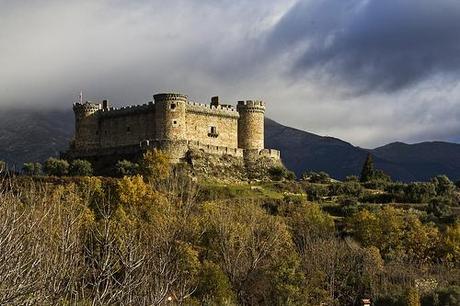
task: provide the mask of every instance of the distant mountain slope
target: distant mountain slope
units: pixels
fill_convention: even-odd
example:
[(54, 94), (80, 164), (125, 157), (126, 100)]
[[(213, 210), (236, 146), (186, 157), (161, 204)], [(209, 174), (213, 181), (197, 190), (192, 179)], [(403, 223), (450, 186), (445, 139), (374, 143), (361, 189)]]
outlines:
[(2, 110), (0, 113), (0, 159), (6, 161), (9, 165), (20, 169), (23, 163), (29, 161), (42, 161), (51, 156), (58, 156), (59, 152), (65, 150), (73, 133), (74, 121), (72, 112), (66, 111), (54, 111), (44, 110), (40, 111), (20, 110)]
[(426, 181), (438, 174), (445, 174), (454, 180), (460, 180), (460, 144), (440, 142), (429, 142), (414, 144), (394, 143), (370, 150), (360, 148), (338, 139), (330, 137), (324, 137), (281, 125), (268, 118), (265, 123), (266, 133), (266, 146), (281, 150), (283, 160), (286, 166), (294, 171), (299, 175), (306, 170), (325, 171), (334, 177), (340, 179), (352, 174), (358, 175), (368, 151), (373, 154), (376, 167), (391, 175), (393, 179), (404, 181)]
[(306, 170), (319, 171), (324, 171), (337, 178), (342, 178), (352, 174), (358, 174), (367, 154), (366, 150), (361, 149), (339, 139), (330, 137), (323, 137), (300, 130), (284, 126), (274, 121), (267, 118), (265, 121), (265, 146), (268, 148), (274, 148), (281, 151), (284, 164), (299, 175)]
[[(374, 155), (386, 160), (392, 161), (393, 165), (404, 170), (407, 176), (402, 177), (405, 180), (428, 180), (436, 173), (440, 173), (445, 174), (455, 180), (460, 180), (460, 144), (449, 143), (445, 142), (426, 142), (415, 144), (408, 144), (397, 142), (377, 148), (372, 151)], [(402, 176), (401, 172), (398, 176)]]
[[(402, 143), (394, 143), (372, 150), (363, 149), (333, 137), (324, 137), (293, 128), (287, 127), (267, 118), (265, 122), (265, 141), (266, 147), (281, 150), (284, 164), (299, 175), (307, 170), (320, 171), (326, 171), (335, 178), (342, 179), (348, 175), (358, 175), (368, 152), (373, 154), (376, 167), (384, 170), (395, 179), (406, 181), (427, 180), (438, 174), (447, 174), (454, 180), (460, 180), (460, 144), (437, 142), (430, 142), (410, 145)], [(0, 159), (20, 168), (25, 161), (43, 161), (50, 156), (58, 156), (60, 151), (65, 151), (73, 134), (74, 124), (72, 111), (62, 111), (0, 110)]]

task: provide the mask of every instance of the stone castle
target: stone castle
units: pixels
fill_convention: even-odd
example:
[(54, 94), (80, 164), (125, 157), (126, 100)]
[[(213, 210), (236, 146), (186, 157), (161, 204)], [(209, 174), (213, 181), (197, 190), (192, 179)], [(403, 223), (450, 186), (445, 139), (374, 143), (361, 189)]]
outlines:
[(80, 102), (73, 104), (75, 116), (75, 136), (66, 155), (69, 159), (102, 159), (106, 156), (114, 155), (127, 156), (144, 152), (149, 149), (157, 148), (167, 152), (171, 157), (173, 161), (180, 161), (191, 150), (199, 150), (208, 154), (227, 155), (242, 158), (246, 161), (253, 161), (262, 157), (280, 161), (280, 151), (264, 148), (264, 120), (265, 104), (261, 101), (239, 101), (236, 107), (225, 104), (219, 104), (219, 97), (213, 97), (210, 104), (203, 104), (189, 101), (186, 95), (173, 93), (156, 94), (153, 101), (146, 104), (117, 108), (111, 107), (106, 99), (102, 103)]

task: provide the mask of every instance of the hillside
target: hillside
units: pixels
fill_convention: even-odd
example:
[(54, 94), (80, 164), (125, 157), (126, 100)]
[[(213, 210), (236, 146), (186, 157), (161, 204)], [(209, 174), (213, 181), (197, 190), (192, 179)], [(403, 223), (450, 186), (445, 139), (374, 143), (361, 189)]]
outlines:
[(284, 164), (299, 175), (306, 169), (316, 171), (325, 171), (335, 178), (342, 179), (348, 175), (359, 174), (363, 162), (368, 152), (373, 154), (376, 167), (382, 169), (396, 180), (407, 181), (426, 181), (438, 174), (445, 174), (454, 180), (460, 180), (460, 144), (440, 142), (428, 142), (416, 144), (393, 143), (371, 150), (360, 148), (336, 138), (320, 136), (300, 130), (284, 126), (268, 118), (265, 123), (266, 133), (266, 146), (281, 150)]
[(278, 149), (282, 152), (282, 157), (285, 165), (299, 175), (306, 169), (314, 171), (324, 171), (337, 178), (343, 178), (348, 175), (359, 173), (362, 163), (367, 155), (367, 151), (354, 146), (346, 142), (336, 138), (320, 136), (300, 130), (284, 126), (272, 120), (267, 118), (265, 122), (265, 141), (266, 147)]
[[(267, 118), (265, 124), (266, 147), (281, 150), (284, 164), (299, 175), (306, 170), (325, 171), (335, 178), (342, 179), (348, 175), (358, 175), (363, 162), (368, 152), (373, 153), (376, 166), (386, 171), (395, 179), (404, 181), (427, 180), (437, 174), (447, 174), (454, 180), (460, 180), (460, 144), (437, 142), (430, 142), (415, 144), (394, 143), (371, 150), (363, 149), (336, 138), (321, 136), (285, 126)], [(43, 110), (29, 111), (31, 110), (6, 110), (0, 113), (0, 159), (18, 167), (27, 161), (42, 161), (51, 156), (55, 156), (65, 150), (72, 136), (74, 127), (72, 111)]]
[(73, 114), (69, 111), (43, 110), (32, 111), (15, 109), (15, 110), (0, 111), (0, 159), (5, 161), (10, 165), (17, 167), (28, 161), (42, 161), (51, 156), (59, 155), (59, 152), (65, 150), (72, 136), (74, 124)]
[[(397, 174), (405, 180), (428, 180), (432, 177), (434, 173), (440, 173), (445, 174), (455, 180), (460, 180), (460, 144), (441, 142), (426, 142), (415, 144), (408, 144), (397, 142), (377, 148), (372, 151), (374, 155), (386, 160), (392, 161), (392, 166), (397, 169)], [(385, 168), (386, 164), (382, 167), (390, 173), (393, 168)]]

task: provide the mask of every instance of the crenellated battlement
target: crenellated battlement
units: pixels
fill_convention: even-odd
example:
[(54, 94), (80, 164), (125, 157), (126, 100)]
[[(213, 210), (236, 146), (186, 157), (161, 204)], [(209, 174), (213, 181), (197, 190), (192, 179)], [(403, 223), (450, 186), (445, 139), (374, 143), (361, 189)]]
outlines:
[(245, 101), (238, 101), (237, 108), (238, 112), (259, 112), (264, 113), (265, 111), (265, 104), (263, 101), (257, 100), (249, 100)]
[(188, 100), (188, 96), (182, 94), (176, 93), (162, 93), (154, 95), (154, 99), (155, 101), (164, 100), (180, 100), (185, 102)]
[(214, 105), (206, 104), (195, 102), (188, 102), (186, 106), (186, 110), (187, 112), (191, 112), (211, 115), (228, 117), (233, 118), (238, 118), (239, 114), (237, 110), (232, 106), (224, 105)]
[(117, 108), (112, 107), (108, 109), (101, 109), (101, 111), (97, 114), (102, 118), (107, 118), (114, 117), (131, 115), (148, 112), (152, 112), (155, 111), (155, 106), (153, 102), (150, 102), (145, 104), (133, 105)]
[(78, 103), (78, 102), (73, 104), (73, 109), (76, 114), (82, 115), (86, 115), (94, 113), (102, 109), (102, 104), (96, 103), (92, 103), (88, 101), (84, 102), (86, 103)]

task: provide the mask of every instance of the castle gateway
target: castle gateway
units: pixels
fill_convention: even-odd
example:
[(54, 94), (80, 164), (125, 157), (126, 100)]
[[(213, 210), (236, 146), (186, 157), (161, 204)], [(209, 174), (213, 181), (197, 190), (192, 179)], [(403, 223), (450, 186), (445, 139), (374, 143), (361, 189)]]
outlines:
[(102, 103), (80, 102), (74, 104), (73, 108), (75, 115), (75, 136), (66, 155), (67, 158), (74, 159), (79, 158), (86, 159), (101, 158), (112, 155), (127, 156), (141, 153), (148, 149), (158, 148), (167, 152), (175, 162), (183, 158), (189, 150), (196, 149), (210, 154), (229, 155), (250, 160), (266, 157), (277, 160), (281, 159), (279, 151), (264, 148), (264, 120), (265, 104), (261, 101), (239, 101), (236, 107), (220, 104), (218, 97), (211, 98), (211, 104), (202, 104), (189, 101), (186, 95), (172, 93), (154, 95), (154, 101), (146, 104), (119, 108), (110, 107), (106, 99)]

